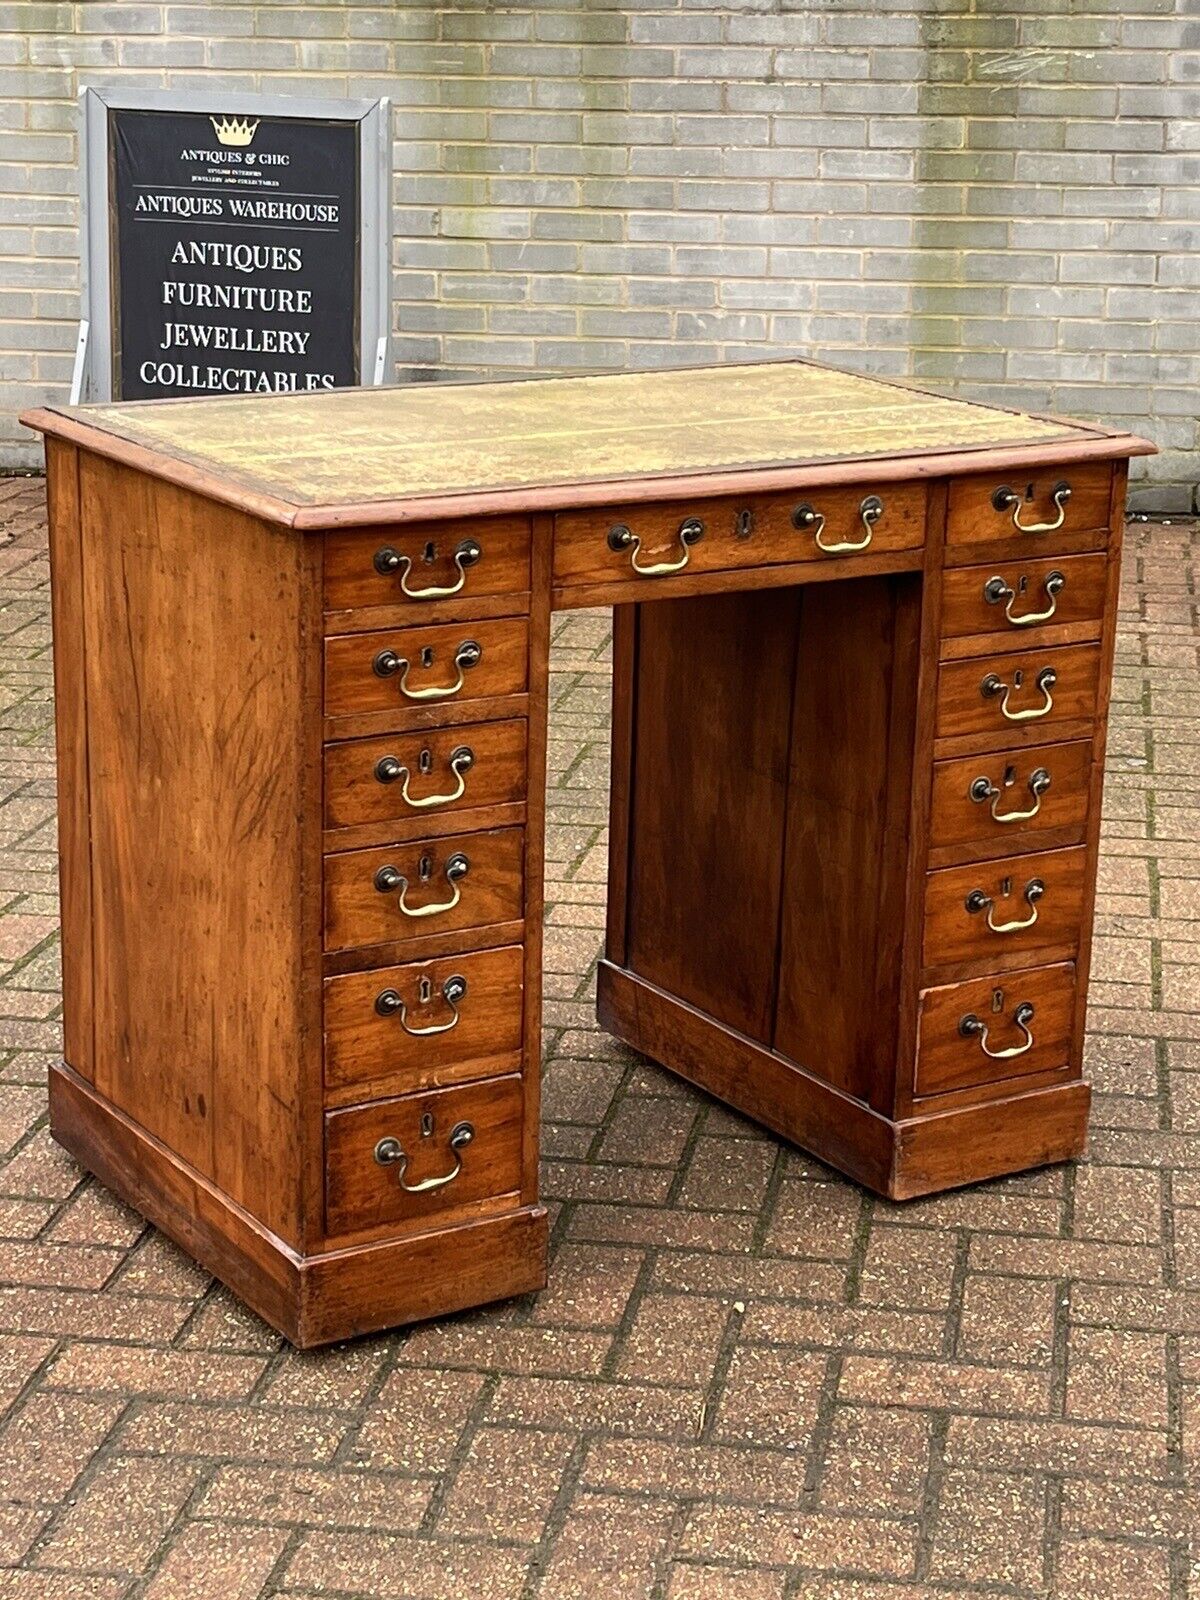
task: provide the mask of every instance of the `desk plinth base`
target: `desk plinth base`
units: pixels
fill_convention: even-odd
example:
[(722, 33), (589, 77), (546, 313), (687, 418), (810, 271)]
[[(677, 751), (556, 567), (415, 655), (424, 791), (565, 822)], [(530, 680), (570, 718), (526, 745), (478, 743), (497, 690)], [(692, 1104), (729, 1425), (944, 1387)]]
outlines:
[(264, 1228), (201, 1175), (99, 1095), (64, 1062), (50, 1068), (49, 1091), (52, 1136), (88, 1170), (228, 1286), (258, 1314), (299, 1348), (307, 1348), (536, 1291), (545, 1286), (548, 1230), (546, 1209), (531, 1207), (483, 1221), (399, 1239), (304, 1256)]
[(604, 960), (598, 973), (598, 1014), (602, 1026), (634, 1048), (872, 1190), (892, 1200), (904, 1200), (1078, 1157), (1085, 1147), (1091, 1088), (1080, 1080), (905, 1121), (893, 1121), (630, 972)]

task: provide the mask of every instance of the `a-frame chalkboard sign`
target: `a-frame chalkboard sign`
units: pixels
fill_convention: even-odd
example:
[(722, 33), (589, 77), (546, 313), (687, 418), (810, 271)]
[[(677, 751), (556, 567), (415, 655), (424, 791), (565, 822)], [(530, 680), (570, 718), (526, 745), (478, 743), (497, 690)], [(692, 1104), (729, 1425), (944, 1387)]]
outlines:
[(72, 395), (73, 400), (146, 399), (185, 395), (287, 392), (384, 381), (390, 311), (390, 122), (388, 101), (91, 89), (81, 95), (83, 226), (83, 308)]

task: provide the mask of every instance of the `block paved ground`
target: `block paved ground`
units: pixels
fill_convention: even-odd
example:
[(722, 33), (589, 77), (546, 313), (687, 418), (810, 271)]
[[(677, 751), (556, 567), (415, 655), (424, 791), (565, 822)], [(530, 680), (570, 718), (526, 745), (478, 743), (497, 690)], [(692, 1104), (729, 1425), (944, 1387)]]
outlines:
[(297, 1355), (139, 1219), (82, 1176), (46, 1133), (44, 1071), (59, 1044), (48, 581), (40, 482), (0, 479), (0, 507), (13, 538), (0, 555), (0, 1405), (0, 1600), (252, 1600), (258, 1596), (354, 1596), (422, 1600), (906, 1600), (993, 1595), (1152, 1600), (1196, 1593), (1200, 1428), (1200, 532), (1181, 526), (1130, 530), (1111, 748), (1089, 1067), (1098, 1094), (1087, 1161), (901, 1208), (875, 1200), (604, 1038), (591, 1013), (604, 881), (608, 616), (581, 612), (557, 622), (550, 812), (545, 1191), (555, 1209), (551, 1288), (539, 1297), (315, 1355)]

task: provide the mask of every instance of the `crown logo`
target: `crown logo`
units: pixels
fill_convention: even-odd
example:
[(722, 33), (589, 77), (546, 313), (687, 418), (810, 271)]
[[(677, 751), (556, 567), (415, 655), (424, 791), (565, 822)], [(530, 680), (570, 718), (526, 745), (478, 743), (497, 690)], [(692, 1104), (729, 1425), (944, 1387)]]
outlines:
[(252, 122), (247, 119), (209, 117), (220, 145), (231, 147), (244, 147), (249, 145), (253, 139), (259, 124), (258, 119)]

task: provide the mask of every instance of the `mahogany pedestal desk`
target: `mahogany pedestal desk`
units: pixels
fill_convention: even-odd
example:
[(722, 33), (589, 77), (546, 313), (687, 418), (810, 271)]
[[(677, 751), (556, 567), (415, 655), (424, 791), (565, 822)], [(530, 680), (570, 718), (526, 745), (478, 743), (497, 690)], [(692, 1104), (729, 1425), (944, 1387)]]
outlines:
[(660, 373), (41, 410), (25, 419), (47, 438), (59, 747), (66, 1055), (49, 1085), (55, 1138), (299, 1345), (311, 1345), (540, 1288), (548, 1230), (537, 1186), (548, 647), (552, 609), (614, 606), (616, 622), (608, 925), (598, 1015), (618, 1037), (879, 1193), (901, 1199), (1076, 1155), (1083, 1145), (1089, 1098), (1081, 1057), (1127, 459), (1153, 447), (1110, 429), (956, 402), (803, 362)]

